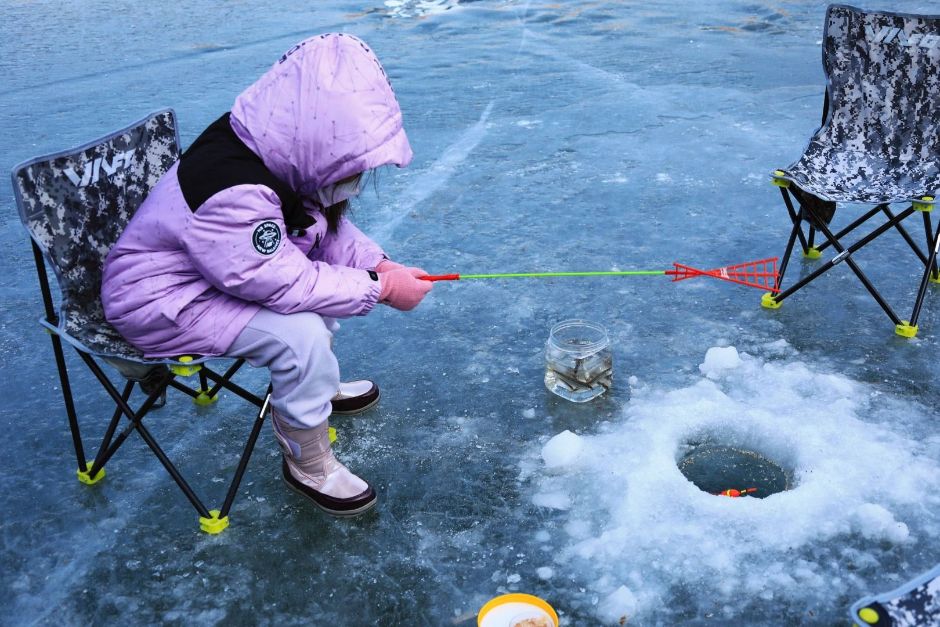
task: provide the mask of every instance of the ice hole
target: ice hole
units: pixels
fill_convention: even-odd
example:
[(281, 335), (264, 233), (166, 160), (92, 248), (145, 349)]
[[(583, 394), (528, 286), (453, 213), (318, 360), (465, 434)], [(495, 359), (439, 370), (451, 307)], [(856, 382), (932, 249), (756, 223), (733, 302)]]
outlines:
[(678, 468), (687, 479), (704, 492), (717, 495), (765, 498), (770, 495), (788, 490), (793, 487), (793, 470), (771, 459), (767, 455), (752, 448), (729, 443), (725, 444), (710, 438), (702, 441), (686, 442), (687, 451), (678, 462)]

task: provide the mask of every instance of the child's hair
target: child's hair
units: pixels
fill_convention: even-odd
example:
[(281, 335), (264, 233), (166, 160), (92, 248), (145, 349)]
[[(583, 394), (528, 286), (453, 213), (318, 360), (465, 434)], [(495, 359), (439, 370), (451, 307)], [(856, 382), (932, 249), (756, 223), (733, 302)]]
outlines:
[(337, 233), (339, 222), (349, 209), (349, 203), (348, 199), (322, 209), (322, 212), (327, 221), (327, 229), (329, 233)]

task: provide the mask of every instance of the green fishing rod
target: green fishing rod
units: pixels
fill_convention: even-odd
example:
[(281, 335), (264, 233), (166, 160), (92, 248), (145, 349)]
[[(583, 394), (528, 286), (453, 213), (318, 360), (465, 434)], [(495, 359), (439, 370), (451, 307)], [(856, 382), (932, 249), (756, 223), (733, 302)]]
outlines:
[(450, 281), (480, 279), (530, 278), (597, 277), (604, 276), (652, 276), (661, 275), (672, 276), (673, 282), (700, 276), (704, 276), (745, 285), (772, 292), (778, 292), (778, 284), (777, 257), (764, 259), (707, 270), (702, 270), (674, 262), (672, 269), (664, 270), (593, 271), (555, 272), (526, 272), (504, 273), (427, 275), (419, 278), (428, 281)]

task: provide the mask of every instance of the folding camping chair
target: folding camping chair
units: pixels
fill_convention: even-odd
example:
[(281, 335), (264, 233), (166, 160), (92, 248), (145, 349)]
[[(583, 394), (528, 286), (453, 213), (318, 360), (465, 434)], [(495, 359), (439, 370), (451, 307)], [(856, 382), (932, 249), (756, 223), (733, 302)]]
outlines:
[[(762, 306), (777, 309), (783, 301), (843, 260), (895, 325), (897, 335), (915, 337), (928, 283), (940, 283), (937, 255), (940, 231), (933, 229), (930, 217), (940, 178), (940, 16), (921, 16), (884, 12), (867, 13), (848, 5), (828, 6), (823, 43), (823, 64), (827, 79), (822, 122), (801, 157), (786, 169), (773, 171), (772, 183), (780, 188), (792, 225), (777, 283), (778, 293), (763, 296)], [(919, 259), (917, 274), (920, 278), (910, 320), (900, 318), (854, 260), (852, 255), (887, 231), (897, 231)], [(817, 269), (784, 290), (781, 283), (797, 239), (806, 258), (818, 259), (826, 248), (834, 248), (834, 256)], [(875, 206), (834, 234), (828, 225), (838, 203), (858, 203)], [(927, 249), (922, 249), (902, 223), (919, 212), (922, 219)], [(850, 234), (877, 215), (880, 225), (854, 241), (847, 241)], [(889, 205), (902, 202), (908, 206), (895, 213)], [(820, 232), (826, 241), (817, 246), (814, 240)]]
[[(130, 126), (74, 149), (38, 157), (16, 166), (11, 176), (20, 218), (30, 235), (46, 314), (40, 321), (50, 334), (78, 465), (77, 476), (81, 482), (92, 486), (105, 476), (105, 465), (133, 431), (138, 432), (198, 512), (201, 530), (213, 535), (228, 527), (228, 515), (266, 414), (270, 392), (262, 399), (229, 380), (245, 362), (239, 359), (221, 375), (208, 368), (205, 357), (183, 355), (174, 360), (151, 360), (126, 342), (105, 319), (100, 298), (102, 267), (108, 252), (153, 185), (179, 157), (179, 135), (173, 110), (164, 110), (152, 114)], [(190, 395), (198, 405), (212, 403), (222, 387), (260, 408), (221, 509), (208, 510), (141, 421), (151, 410), (162, 405), (169, 387)], [(61, 340), (71, 345), (116, 405), (94, 461), (86, 461)], [(120, 393), (95, 359), (111, 364), (127, 381)], [(57, 312), (46, 271), (47, 261), (54, 271), (62, 295)], [(135, 411), (128, 403), (136, 383), (148, 397)], [(198, 375), (199, 387), (196, 391), (177, 381), (176, 377)], [(123, 416), (129, 420), (116, 437)]]

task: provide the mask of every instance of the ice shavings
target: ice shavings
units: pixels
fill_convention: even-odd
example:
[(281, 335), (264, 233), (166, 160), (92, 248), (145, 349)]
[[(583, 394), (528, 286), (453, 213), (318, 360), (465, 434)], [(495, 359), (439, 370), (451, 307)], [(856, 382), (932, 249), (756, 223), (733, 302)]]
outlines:
[[(544, 465), (523, 466), (523, 479), (533, 482), (536, 494), (569, 495), (570, 507), (550, 514), (565, 533), (550, 535), (556, 577), (573, 578), (595, 598), (593, 613), (606, 624), (617, 624), (621, 616), (669, 623), (707, 614), (761, 623), (763, 602), (802, 617), (808, 609), (830, 608), (834, 599), (861, 596), (885, 581), (887, 564), (905, 563), (896, 554), (917, 542), (934, 547), (940, 535), (940, 464), (936, 439), (917, 440), (906, 428), (930, 410), (887, 395), (880, 389), (794, 361), (765, 361), (730, 347), (709, 349), (700, 368), (703, 377), (675, 390), (645, 389), (634, 396), (618, 421), (599, 424), (596, 434), (558, 433), (541, 450)], [(794, 489), (762, 499), (727, 499), (703, 493), (683, 477), (676, 465), (689, 444), (706, 438), (753, 449), (794, 471)], [(889, 571), (898, 579), (918, 573)], [(710, 377), (734, 370), (734, 377)], [(681, 589), (695, 590), (694, 594), (676, 594)]]
[(882, 506), (874, 503), (864, 503), (855, 510), (855, 521), (856, 528), (864, 537), (874, 540), (883, 540), (890, 543), (899, 544), (905, 542), (909, 537), (909, 530), (907, 525), (896, 520), (891, 512)]
[(532, 499), (533, 504), (540, 507), (562, 510), (566, 510), (570, 508), (571, 504), (571, 500), (567, 493), (555, 491), (557, 492), (541, 492), (534, 495)]

